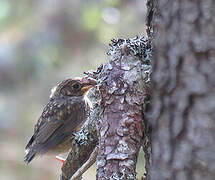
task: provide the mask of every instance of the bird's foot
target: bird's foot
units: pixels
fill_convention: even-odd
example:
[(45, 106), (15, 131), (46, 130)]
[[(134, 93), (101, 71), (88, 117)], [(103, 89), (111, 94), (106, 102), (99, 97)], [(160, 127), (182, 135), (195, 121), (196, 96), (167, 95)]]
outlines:
[(59, 161), (63, 163), (67, 160), (66, 159), (60, 156), (56, 156), (55, 158)]

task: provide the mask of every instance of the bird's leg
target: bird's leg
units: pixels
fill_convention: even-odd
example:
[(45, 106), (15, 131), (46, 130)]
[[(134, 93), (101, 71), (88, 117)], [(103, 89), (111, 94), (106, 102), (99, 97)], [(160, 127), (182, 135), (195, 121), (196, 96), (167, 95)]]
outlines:
[(63, 163), (67, 160), (66, 159), (60, 156), (55, 156), (55, 158), (59, 161)]

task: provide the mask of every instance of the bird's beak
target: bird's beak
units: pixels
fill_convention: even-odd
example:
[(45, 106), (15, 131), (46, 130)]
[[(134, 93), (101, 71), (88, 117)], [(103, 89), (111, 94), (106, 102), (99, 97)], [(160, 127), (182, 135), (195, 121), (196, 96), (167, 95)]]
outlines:
[(84, 86), (80, 89), (85, 92), (92, 88), (93, 87), (97, 84), (97, 81), (94, 79), (88, 77), (84, 77), (83, 76), (82, 81), (84, 84)]

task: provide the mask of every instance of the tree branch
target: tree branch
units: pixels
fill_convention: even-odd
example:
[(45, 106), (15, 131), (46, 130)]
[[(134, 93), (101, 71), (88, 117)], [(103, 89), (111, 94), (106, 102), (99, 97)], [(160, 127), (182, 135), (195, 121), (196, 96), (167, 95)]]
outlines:
[(81, 178), (82, 174), (88, 170), (96, 161), (96, 159), (98, 152), (98, 147), (95, 147), (95, 148), (91, 154), (88, 160), (83, 164), (81, 168), (78, 169), (78, 171), (76, 171), (76, 173), (72, 176), (70, 180), (79, 180), (77, 179)]

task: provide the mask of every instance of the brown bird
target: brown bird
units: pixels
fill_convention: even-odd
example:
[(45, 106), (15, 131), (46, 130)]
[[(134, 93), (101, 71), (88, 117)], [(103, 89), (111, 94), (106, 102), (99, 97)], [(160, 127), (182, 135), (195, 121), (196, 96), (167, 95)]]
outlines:
[(33, 158), (38, 155), (42, 155), (46, 153), (57, 154), (69, 150), (69, 141), (74, 132), (77, 132), (85, 121), (87, 117), (87, 113), (90, 108), (90, 103), (86, 96), (87, 92), (97, 83), (94, 79), (84, 77), (82, 78), (69, 78), (65, 80), (60, 83), (54, 88), (52, 90), (48, 104), (45, 107), (34, 129), (34, 133), (25, 148), (27, 153), (24, 158), (24, 163), (30, 163)]

